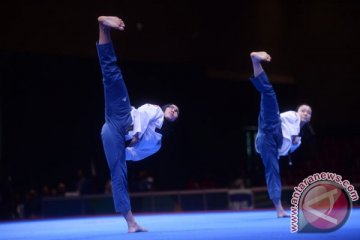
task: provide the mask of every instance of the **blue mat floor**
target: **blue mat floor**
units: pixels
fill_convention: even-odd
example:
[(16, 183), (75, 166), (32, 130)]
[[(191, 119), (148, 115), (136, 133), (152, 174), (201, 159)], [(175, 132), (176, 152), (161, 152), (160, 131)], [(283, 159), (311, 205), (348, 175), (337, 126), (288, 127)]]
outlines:
[(353, 209), (350, 216), (345, 225), (336, 231), (328, 233), (290, 233), (290, 218), (277, 219), (273, 210), (259, 211), (223, 212), (181, 213), (157, 214), (135, 215), (138, 223), (150, 231), (146, 233), (142, 233), (128, 234), (126, 224), (122, 217), (117, 215), (89, 217), (80, 217), (56, 219), (4, 222), (0, 222), (0, 240), (18, 240), (22, 239), (41, 240), (90, 240), (94, 239), (105, 240), (126, 240), (131, 239), (152, 240), (203, 240), (220, 239), (218, 240), (238, 239), (242, 240), (249, 239), (330, 239), (343, 240), (360, 239), (360, 209)]

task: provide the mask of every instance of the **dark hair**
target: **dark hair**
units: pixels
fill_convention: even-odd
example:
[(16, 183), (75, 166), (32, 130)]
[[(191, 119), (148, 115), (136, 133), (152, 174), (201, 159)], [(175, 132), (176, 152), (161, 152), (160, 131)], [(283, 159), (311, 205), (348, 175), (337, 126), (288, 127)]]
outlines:
[(311, 111), (312, 109), (312, 108), (309, 104), (305, 103), (301, 103), (303, 104), (299, 104), (296, 109), (297, 112), (301, 106), (306, 106), (310, 107)]
[[(156, 132), (161, 133), (163, 136), (163, 138), (167, 138), (174, 130), (174, 124), (175, 123), (171, 122), (165, 118), (164, 117), (164, 121), (162, 126), (161, 129), (156, 129)], [(167, 103), (169, 104), (162, 105), (161, 108), (164, 113), (166, 109), (166, 108), (171, 107), (169, 106), (173, 105), (177, 106), (176, 105), (172, 103)]]
[[(299, 135), (303, 135), (302, 134), (303, 129), (306, 129), (303, 127), (307, 127), (306, 128), (311, 135), (315, 135), (315, 132), (311, 124), (309, 123), (311, 122), (307, 122), (302, 128)], [(312, 107), (309, 104), (305, 103), (301, 103), (303, 104), (298, 105), (296, 109), (297, 112), (301, 106), (308, 106), (312, 111)]]
[(175, 105), (176, 107), (176, 104), (172, 103), (168, 103), (166, 104), (161, 106), (162, 111), (165, 112), (166, 108), (170, 107), (171, 105)]

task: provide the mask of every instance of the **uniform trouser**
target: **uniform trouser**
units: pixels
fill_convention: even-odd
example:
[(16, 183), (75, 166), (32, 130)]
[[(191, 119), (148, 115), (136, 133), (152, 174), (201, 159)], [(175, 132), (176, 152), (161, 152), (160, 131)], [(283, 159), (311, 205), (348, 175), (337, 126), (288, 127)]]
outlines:
[(128, 192), (127, 175), (127, 168), (125, 160), (125, 142), (122, 135), (113, 129), (110, 124), (105, 123), (102, 128), (101, 135), (104, 149), (108, 165), (110, 170), (112, 186), (112, 191), (115, 209), (116, 212), (125, 213), (131, 209), (129, 196)]
[(281, 146), (283, 137), (282, 138), (281, 123), (279, 109), (275, 92), (264, 71), (259, 76), (251, 78), (252, 83), (261, 95), (260, 110), (258, 122), (258, 131), (255, 144), (256, 144), (256, 148), (260, 155), (265, 169), (265, 176), (270, 200), (277, 201), (281, 199), (281, 181), (279, 169), (279, 155), (278, 150)]
[(126, 129), (131, 123), (131, 114), (130, 116), (131, 107), (126, 87), (120, 70), (117, 65), (115, 53), (111, 43), (110, 44), (98, 45), (97, 46), (98, 55), (103, 77), (105, 104), (105, 123), (102, 129), (101, 134), (104, 150), (111, 176), (112, 185), (112, 189), (115, 211), (121, 213), (125, 213), (132, 209), (131, 208), (128, 190), (127, 177), (127, 169), (125, 157), (125, 141)]

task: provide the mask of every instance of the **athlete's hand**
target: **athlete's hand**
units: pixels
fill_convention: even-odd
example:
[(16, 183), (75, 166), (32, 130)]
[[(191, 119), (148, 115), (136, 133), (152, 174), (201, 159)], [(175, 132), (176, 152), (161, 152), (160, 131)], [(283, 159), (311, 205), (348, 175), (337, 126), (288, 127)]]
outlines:
[(135, 145), (140, 141), (139, 134), (140, 133), (135, 133), (132, 138), (131, 143), (130, 141), (129, 147), (131, 147)]
[(292, 139), (292, 144), (299, 144), (301, 140), (301, 137), (297, 136), (293, 136)]

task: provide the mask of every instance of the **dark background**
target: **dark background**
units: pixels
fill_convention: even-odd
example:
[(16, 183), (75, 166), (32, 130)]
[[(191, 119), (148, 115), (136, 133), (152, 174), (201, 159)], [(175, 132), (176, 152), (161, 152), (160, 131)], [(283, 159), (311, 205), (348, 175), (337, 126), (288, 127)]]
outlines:
[(101, 192), (109, 174), (101, 145), (100, 132), (104, 119), (103, 92), (95, 45), (98, 35), (97, 16), (102, 15), (113, 15), (121, 17), (127, 23), (125, 32), (113, 32), (113, 40), (128, 87), (132, 103), (136, 107), (147, 102), (158, 104), (173, 102), (179, 106), (181, 114), (174, 133), (164, 144), (159, 153), (143, 161), (129, 164), (129, 179), (134, 179), (140, 170), (145, 169), (154, 177), (156, 190), (188, 189), (190, 180), (208, 180), (202, 187), (229, 187), (232, 181), (239, 177), (245, 178), (249, 187), (263, 184), (261, 165), (257, 158), (252, 163), (246, 154), (246, 128), (257, 124), (259, 96), (247, 79), (252, 72), (249, 56), (250, 51), (266, 50), (272, 57), (272, 62), (264, 65), (276, 89), (281, 111), (289, 110), (304, 102), (312, 105), (314, 137), (308, 134), (302, 147), (294, 156), (298, 161), (290, 173), (285, 165), (283, 172), (284, 183), (294, 184), (315, 171), (333, 171), (352, 181), (358, 181), (356, 169), (360, 164), (357, 152), (359, 144), (359, 93), (360, 87), (358, 74), (359, 54), (359, 9), (355, 1), (334, 0), (302, 1), (298, 0), (206, 1), (165, 0), (131, 1), (76, 1), (58, 0), (52, 1), (31, 0), (7, 2), (1, 10), (0, 61), (1, 124), (0, 129), (0, 172), (3, 185), (11, 182), (13, 191), (27, 192), (31, 187), (40, 190), (43, 185), (55, 186), (63, 181), (70, 192), (75, 186), (77, 169), (82, 169), (88, 177), (94, 178), (94, 192)]

